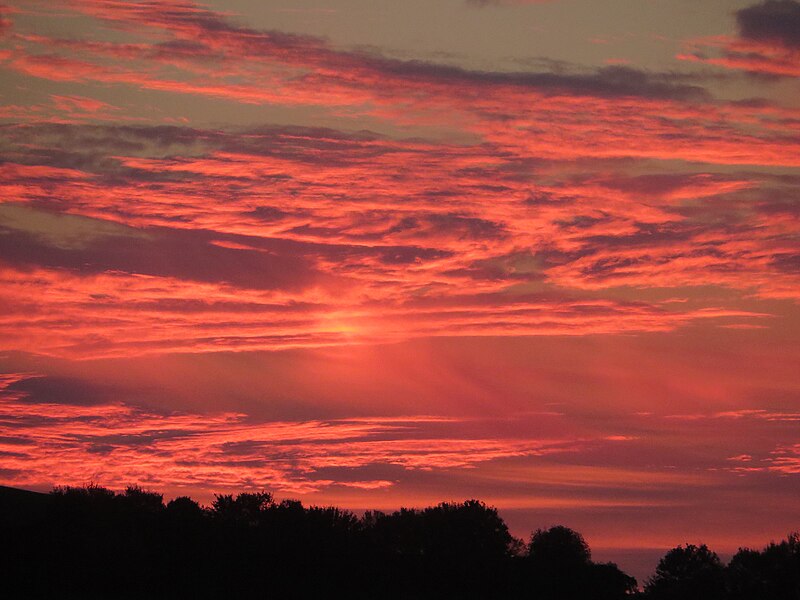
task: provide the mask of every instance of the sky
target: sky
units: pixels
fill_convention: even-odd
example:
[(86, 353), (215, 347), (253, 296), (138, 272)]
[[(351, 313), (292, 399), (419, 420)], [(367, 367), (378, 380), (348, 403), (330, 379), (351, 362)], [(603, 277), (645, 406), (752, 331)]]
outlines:
[(664, 550), (681, 543), (707, 543), (722, 554), (784, 537), (800, 525), (800, 3), (794, 0), (538, 0), (213, 0), (206, 3), (105, 0), (27, 0), (0, 6), (0, 484), (40, 490), (92, 482), (118, 489), (131, 484), (209, 502), (213, 494), (262, 489), (307, 503), (387, 510), (476, 497), (498, 508), (517, 536), (560, 523), (581, 531), (599, 559), (615, 560), (641, 578)]

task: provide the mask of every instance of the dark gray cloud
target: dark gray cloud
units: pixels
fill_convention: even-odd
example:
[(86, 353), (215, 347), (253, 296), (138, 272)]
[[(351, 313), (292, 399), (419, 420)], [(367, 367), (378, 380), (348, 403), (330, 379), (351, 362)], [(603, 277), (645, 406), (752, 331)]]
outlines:
[(759, 4), (737, 11), (736, 17), (740, 35), (744, 38), (762, 42), (775, 42), (789, 48), (800, 49), (800, 3), (794, 0), (767, 0)]
[(5, 391), (21, 393), (25, 402), (34, 403), (78, 405), (79, 406), (88, 406), (109, 403), (109, 390), (98, 384), (71, 377), (53, 376), (37, 376), (18, 380), (8, 385)]
[[(202, 230), (176, 229), (164, 227), (131, 228), (115, 224), (122, 232), (130, 231), (130, 235), (102, 235), (82, 245), (65, 247), (28, 231), (19, 230), (0, 223), (0, 261), (22, 268), (42, 267), (60, 269), (87, 274), (118, 272), (176, 278), (209, 283), (226, 283), (243, 288), (267, 290), (281, 289), (298, 291), (312, 285), (327, 277), (316, 267), (319, 260), (335, 262), (373, 260), (389, 265), (412, 264), (451, 256), (449, 251), (412, 245), (387, 245), (331, 244), (226, 234)], [(298, 231), (319, 234), (318, 228), (310, 226), (298, 227)], [(468, 221), (468, 227), (480, 230), (487, 226)], [(107, 222), (93, 219), (84, 219), (99, 225)], [(225, 247), (226, 242), (237, 247)]]
[[(543, 93), (568, 93), (576, 95), (611, 97), (634, 96), (680, 99), (703, 99), (708, 95), (701, 87), (686, 84), (682, 75), (663, 73), (651, 73), (625, 67), (610, 67), (586, 74), (574, 74), (550, 72), (526, 72), (514, 73), (472, 70), (425, 61), (395, 59), (370, 51), (334, 49), (324, 38), (286, 33), (273, 30), (258, 30), (238, 25), (221, 14), (194, 5), (168, 6), (144, 3), (103, 12), (103, 17), (114, 20), (141, 22), (151, 26), (159, 26), (183, 39), (191, 35), (192, 39), (215, 39), (215, 47), (228, 59), (277, 58), (286, 65), (307, 68), (325, 74), (315, 77), (320, 85), (333, 82), (374, 88), (388, 95), (396, 95), (398, 86), (417, 85), (477, 86), (512, 85), (534, 89)], [(478, 0), (475, 5), (532, 4), (548, 0)], [(209, 52), (196, 50), (202, 58)]]
[(781, 253), (783, 254), (778, 254), (772, 257), (771, 264), (776, 268), (782, 271), (792, 273), (800, 273), (800, 253)]
[[(690, 186), (697, 181), (697, 175), (690, 173), (661, 173), (655, 174), (632, 176), (623, 176), (601, 179), (603, 185), (612, 189), (645, 195), (653, 195), (657, 196), (670, 193)], [(723, 182), (732, 178), (716, 175), (706, 180)]]
[(701, 100), (711, 98), (703, 87), (687, 83), (685, 76), (673, 73), (655, 73), (623, 66), (604, 67), (588, 73), (518, 72), (481, 71), (423, 61), (401, 61), (379, 57), (363, 56), (362, 62), (383, 75), (433, 84), (441, 84), (478, 86), (507, 85), (535, 90), (541, 93), (564, 93), (582, 96), (607, 97), (624, 97), (631, 96), (680, 100)]
[(50, 244), (29, 233), (0, 226), (0, 260), (21, 267), (43, 266), (49, 268), (65, 269), (88, 274), (110, 272), (119, 272), (177, 278), (210, 283), (226, 283), (250, 289), (301, 289), (311, 284), (318, 274), (311, 259), (289, 251), (288, 243), (275, 242), (285, 250), (276, 254), (266, 251), (226, 248), (210, 243), (223, 236), (204, 231), (151, 228), (140, 230), (144, 235), (125, 237), (103, 237), (83, 247), (65, 248)]
[[(369, 131), (345, 132), (326, 128), (290, 126), (263, 126), (238, 130), (197, 129), (189, 127), (59, 124), (42, 123), (38, 124), (0, 125), (0, 137), (8, 144), (0, 158), (20, 164), (77, 169), (106, 177), (106, 184), (125, 179), (140, 181), (171, 181), (198, 176), (175, 171), (166, 173), (124, 166), (113, 156), (156, 158), (197, 156), (219, 151), (285, 159), (308, 164), (345, 165), (400, 151), (397, 143)], [(287, 177), (276, 173), (275, 178)]]

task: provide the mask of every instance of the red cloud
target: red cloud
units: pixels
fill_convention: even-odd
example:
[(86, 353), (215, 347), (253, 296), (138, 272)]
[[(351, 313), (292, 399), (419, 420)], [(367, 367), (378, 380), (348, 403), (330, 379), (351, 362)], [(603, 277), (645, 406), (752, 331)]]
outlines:
[[(356, 470), (378, 465), (423, 471), (467, 468), (487, 461), (515, 457), (534, 456), (575, 451), (591, 443), (617, 443), (621, 440), (579, 439), (459, 438), (457, 430), (446, 437), (432, 437), (423, 430), (430, 424), (443, 423), (458, 426), (457, 420), (415, 417), (293, 422), (254, 422), (241, 414), (157, 414), (118, 404), (87, 406), (29, 402), (23, 392), (10, 391), (13, 383), (30, 375), (13, 373), (0, 379), (0, 450), (4, 456), (3, 480), (18, 485), (37, 486), (53, 480), (65, 484), (83, 484), (87, 477), (116, 487), (132, 481), (146, 481), (151, 485), (185, 486), (206, 490), (258, 487), (293, 493), (309, 493), (336, 483), (316, 474), (331, 469)], [(393, 484), (386, 480), (346, 480), (341, 484), (365, 490), (381, 489)]]

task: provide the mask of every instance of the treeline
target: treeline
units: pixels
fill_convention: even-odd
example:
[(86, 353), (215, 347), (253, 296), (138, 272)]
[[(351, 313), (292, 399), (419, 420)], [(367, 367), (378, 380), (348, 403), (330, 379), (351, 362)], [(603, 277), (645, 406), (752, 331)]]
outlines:
[(513, 537), (495, 509), (475, 500), (420, 509), (402, 509), (394, 513), (368, 512), (361, 517), (335, 507), (305, 507), (297, 501), (276, 502), (268, 492), (218, 496), (207, 509), (185, 496), (164, 504), (162, 495), (131, 486), (122, 494), (92, 485), (78, 488), (56, 488), (50, 495), (0, 495), (0, 573), (5, 590), (18, 590), (18, 598), (272, 598), (469, 599), (611, 600), (635, 597), (670, 600), (800, 600), (800, 539), (796, 534), (761, 551), (740, 550), (726, 567), (707, 547), (681, 546), (664, 555), (654, 576), (638, 591), (637, 582), (612, 563), (594, 563), (588, 546), (580, 534), (564, 526), (534, 531), (527, 543)]

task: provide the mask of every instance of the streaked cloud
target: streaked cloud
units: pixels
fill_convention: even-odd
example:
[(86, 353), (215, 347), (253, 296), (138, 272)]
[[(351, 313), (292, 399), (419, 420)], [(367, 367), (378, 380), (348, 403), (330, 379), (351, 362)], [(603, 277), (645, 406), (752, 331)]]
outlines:
[(736, 11), (735, 15), (739, 36), (733, 37), (724, 35), (690, 41), (687, 45), (687, 51), (678, 58), (747, 72), (752, 74), (779, 77), (800, 77), (800, 4), (795, 0), (767, 0), (761, 3)]
[[(338, 483), (315, 474), (326, 469), (359, 470), (376, 465), (400, 467), (407, 470), (459, 469), (498, 459), (570, 452), (595, 443), (619, 443), (619, 439), (542, 439), (458, 437), (458, 418), (408, 417), (296, 422), (256, 422), (243, 414), (227, 413), (208, 415), (180, 413), (158, 413), (117, 403), (94, 405), (91, 385), (38, 376), (21, 374), (4, 376), (0, 414), (0, 452), (4, 457), (5, 479), (20, 485), (38, 486), (51, 480), (73, 485), (92, 479), (119, 485), (135, 480), (154, 485), (191, 486), (206, 490), (242, 488), (267, 488), (290, 493), (308, 493)], [(364, 489), (380, 489), (391, 485), (390, 480), (357, 480), (342, 484)], [(438, 426), (438, 437), (424, 431), (432, 425)]]

